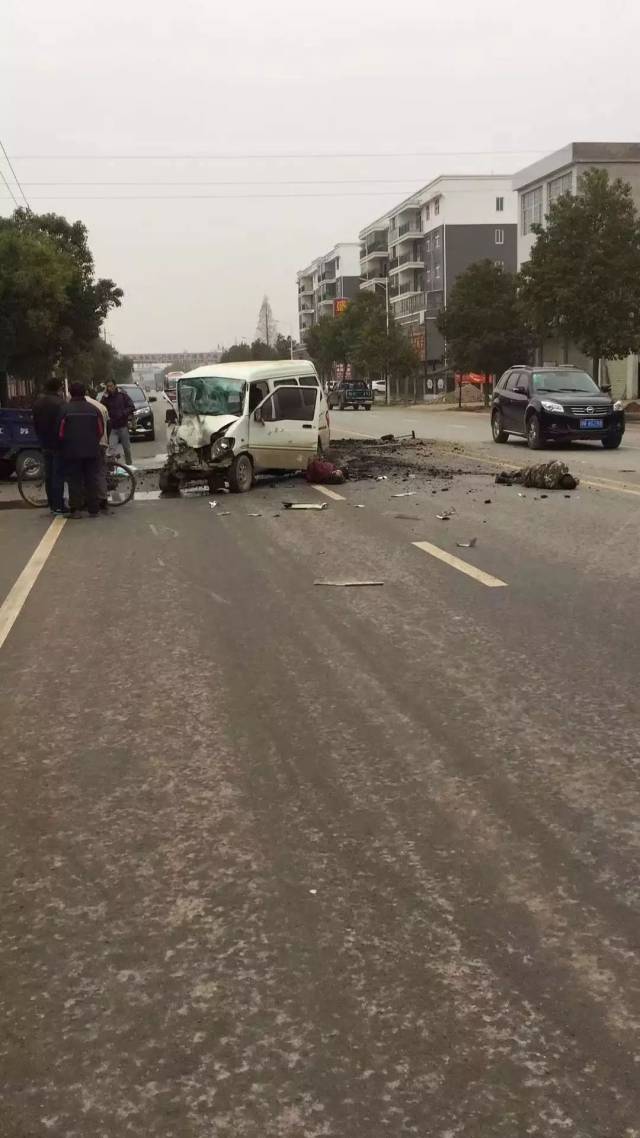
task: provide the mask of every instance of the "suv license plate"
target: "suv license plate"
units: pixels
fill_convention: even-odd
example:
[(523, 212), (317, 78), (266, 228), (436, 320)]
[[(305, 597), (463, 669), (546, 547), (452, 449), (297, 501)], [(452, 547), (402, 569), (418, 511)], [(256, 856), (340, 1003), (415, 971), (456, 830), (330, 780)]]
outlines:
[(604, 424), (602, 419), (590, 418), (588, 419), (581, 419), (579, 423), (580, 429), (603, 429)]

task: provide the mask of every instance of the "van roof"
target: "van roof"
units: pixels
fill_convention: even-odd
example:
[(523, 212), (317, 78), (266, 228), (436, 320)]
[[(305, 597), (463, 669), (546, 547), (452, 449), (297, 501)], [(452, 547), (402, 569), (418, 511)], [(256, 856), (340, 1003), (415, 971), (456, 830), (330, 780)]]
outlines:
[(310, 360), (293, 360), (287, 359), (280, 361), (254, 361), (230, 363), (214, 363), (196, 368), (182, 375), (180, 379), (186, 379), (194, 377), (217, 377), (249, 381), (259, 379), (267, 379), (275, 377), (292, 377), (308, 375), (316, 375), (315, 367)]

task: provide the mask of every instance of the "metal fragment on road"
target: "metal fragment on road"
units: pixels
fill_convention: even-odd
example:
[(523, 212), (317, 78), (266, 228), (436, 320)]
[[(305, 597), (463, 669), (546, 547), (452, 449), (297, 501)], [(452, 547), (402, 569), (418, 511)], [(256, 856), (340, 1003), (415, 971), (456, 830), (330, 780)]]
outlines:
[(254, 518), (262, 517), (262, 513), (258, 512), (248, 512), (246, 516)]
[(331, 581), (317, 580), (313, 582), (315, 586), (340, 587), (360, 587), (383, 586), (385, 582), (377, 580), (341, 580)]
[(439, 520), (445, 521), (449, 521), (452, 515), (450, 511), (446, 511), (441, 514), (437, 514), (436, 517)]
[(466, 542), (456, 542), (457, 547), (470, 549), (475, 547), (477, 543), (477, 538), (475, 537)]
[(209, 506), (212, 510), (213, 509), (217, 506), (217, 501), (213, 500), (210, 500), (209, 502)]
[(327, 509), (327, 503), (298, 503), (283, 501), (282, 505), (285, 509), (298, 510), (311, 510), (315, 511)]
[(395, 493), (390, 496), (393, 498), (398, 498), (415, 495), (417, 493), (414, 491), (407, 491), (405, 492), (401, 492)]
[(388, 476), (384, 475), (380, 475), (376, 477), (376, 481), (388, 480)]

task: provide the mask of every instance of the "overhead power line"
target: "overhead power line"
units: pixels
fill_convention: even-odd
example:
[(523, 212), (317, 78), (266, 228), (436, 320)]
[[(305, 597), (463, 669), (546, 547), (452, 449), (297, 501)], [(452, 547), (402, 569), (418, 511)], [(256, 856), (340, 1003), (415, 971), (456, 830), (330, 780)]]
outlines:
[(32, 181), (22, 183), (30, 187), (144, 187), (165, 187), (255, 186), (326, 185), (366, 185), (370, 184), (403, 185), (415, 183), (415, 178), (406, 177), (402, 179), (385, 178), (357, 179), (322, 179), (246, 180), (153, 181)]
[[(0, 147), (8, 165), (11, 173), (29, 211), (30, 209), (29, 203), (10, 159), (0, 138)], [(3, 179), (9, 184), (5, 176), (3, 174)], [(15, 205), (18, 205), (17, 200)]]
[(435, 150), (399, 152), (308, 152), (274, 153), (164, 154), (35, 154), (13, 155), (14, 160), (27, 161), (37, 160), (48, 161), (62, 160), (67, 161), (81, 160), (104, 161), (216, 161), (253, 160), (268, 161), (285, 159), (290, 160), (331, 159), (455, 157), (517, 156), (546, 153), (543, 148), (518, 150), (481, 150), (439, 151)]
[(12, 188), (3, 171), (0, 168), (0, 174), (11, 196), (16, 207), (19, 208), (20, 204), (14, 193)]
[(397, 198), (397, 191), (391, 190), (381, 191), (360, 192), (350, 193), (346, 192), (324, 193), (244, 194), (179, 194), (149, 195), (145, 194), (133, 195), (85, 195), (49, 194), (32, 196), (32, 201), (37, 201), (57, 199), (67, 201), (159, 201), (182, 200), (232, 200), (265, 199), (332, 198), (344, 197), (355, 198), (388, 196)]

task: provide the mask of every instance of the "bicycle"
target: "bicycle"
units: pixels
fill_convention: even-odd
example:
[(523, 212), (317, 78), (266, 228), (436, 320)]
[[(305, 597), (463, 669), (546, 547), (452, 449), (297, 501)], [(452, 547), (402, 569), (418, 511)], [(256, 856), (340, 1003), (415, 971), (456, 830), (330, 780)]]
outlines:
[[(108, 453), (106, 457), (106, 471), (107, 501), (110, 507), (120, 507), (133, 499), (136, 488), (136, 480), (133, 471), (118, 459), (117, 455)], [(44, 472), (44, 462), (33, 459), (25, 463), (18, 477), (18, 487), (20, 495), (29, 506), (36, 508), (45, 508), (48, 504)]]

